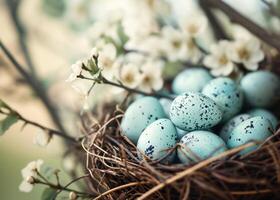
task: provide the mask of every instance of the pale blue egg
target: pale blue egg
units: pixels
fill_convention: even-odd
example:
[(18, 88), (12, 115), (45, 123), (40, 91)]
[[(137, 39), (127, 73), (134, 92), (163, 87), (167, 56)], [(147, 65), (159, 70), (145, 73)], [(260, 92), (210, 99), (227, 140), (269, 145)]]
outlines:
[(239, 115), (238, 115), (228, 121), (222, 128), (219, 135), (224, 141), (227, 141), (231, 133), (236, 126), (238, 126), (238, 125), (251, 117), (249, 114), (241, 114)]
[(229, 78), (221, 77), (223, 78), (218, 78), (214, 79), (207, 84), (203, 89), (202, 93), (210, 98), (214, 101), (215, 101), (222, 111), (223, 113), (223, 117), (222, 121), (225, 122), (227, 121), (235, 115), (241, 110), (243, 103), (243, 94), (240, 88), (234, 81)]
[(163, 108), (157, 99), (153, 97), (143, 97), (139, 99), (138, 99), (129, 106), (126, 111), (123, 118), (121, 123), (121, 127), (122, 133), (126, 136), (133, 142), (136, 144), (140, 135), (148, 125), (157, 120), (166, 117), (165, 113)]
[(275, 74), (271, 72), (267, 71), (257, 71), (248, 74), (244, 76), (240, 83), (245, 96), (246, 102), (250, 105), (254, 107), (269, 107), (273, 105), (277, 100), (280, 96), (280, 82), (279, 77)]
[[(253, 141), (260, 143), (262, 142), (270, 136), (271, 136), (273, 132), (273, 128), (271, 123), (270, 122), (270, 121), (263, 117), (257, 116), (259, 117), (254, 117), (246, 120), (234, 128), (229, 137), (226, 143), (229, 148), (234, 148), (245, 144), (249, 142), (255, 142)], [(254, 146), (246, 148), (245, 150), (242, 150), (241, 154), (244, 154), (252, 151), (256, 149), (258, 145), (254, 145)]]
[(248, 114), (249, 114), (253, 117), (257, 116), (261, 116), (269, 120), (271, 123), (275, 131), (278, 124), (278, 122), (279, 122), (277, 118), (274, 114), (267, 110), (263, 109), (254, 109), (248, 112)]
[(184, 136), (181, 140), (177, 149), (177, 154), (181, 162), (185, 164), (190, 164), (195, 163), (208, 158), (212, 156), (215, 156), (227, 150), (226, 144), (225, 143), (220, 137), (215, 134), (211, 132), (205, 131), (193, 131)]
[(170, 118), (173, 123), (179, 128), (186, 131), (201, 130), (210, 128), (214, 126), (219, 123), (222, 118), (222, 113), (216, 103), (212, 100), (206, 96), (200, 93), (189, 92), (178, 96), (174, 100), (171, 105), (170, 112)]
[(171, 149), (175, 147), (177, 140), (177, 132), (175, 127), (172, 122), (168, 119), (160, 119), (156, 121), (155, 121), (146, 128), (141, 134), (138, 141), (137, 146), (137, 147), (140, 152), (148, 157), (153, 160), (158, 160), (166, 157), (167, 158), (163, 160), (173, 161), (175, 155), (175, 151), (168, 156), (170, 152)]
[(183, 71), (176, 76), (172, 84), (172, 91), (176, 94), (181, 94), (187, 92), (200, 92), (205, 85), (212, 79), (212, 77), (209, 72), (205, 69), (201, 68), (190, 68)]

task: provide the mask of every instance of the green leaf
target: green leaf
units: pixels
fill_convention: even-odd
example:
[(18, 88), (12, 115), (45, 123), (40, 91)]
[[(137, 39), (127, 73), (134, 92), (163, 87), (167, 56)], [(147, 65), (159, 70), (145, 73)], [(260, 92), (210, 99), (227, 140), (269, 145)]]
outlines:
[(124, 29), (121, 23), (118, 23), (117, 31), (119, 38), (121, 42), (121, 45), (124, 45), (129, 39), (129, 37), (125, 34)]
[(53, 200), (55, 199), (57, 190), (52, 188), (46, 188), (43, 192), (41, 196), (41, 200)]
[(15, 113), (10, 113), (7, 117), (0, 121), (0, 135), (3, 135), (13, 124), (17, 122), (19, 118), (17, 114)]
[(1, 108), (5, 108), (9, 109), (9, 107), (4, 101), (0, 99), (0, 110)]

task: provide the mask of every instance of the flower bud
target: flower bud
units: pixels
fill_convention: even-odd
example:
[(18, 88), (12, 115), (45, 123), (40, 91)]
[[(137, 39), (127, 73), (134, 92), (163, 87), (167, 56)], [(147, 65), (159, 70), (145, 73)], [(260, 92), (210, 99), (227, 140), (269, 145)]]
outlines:
[(26, 179), (26, 183), (27, 182), (31, 184), (34, 184), (35, 182), (34, 178), (32, 176), (28, 176)]
[(77, 198), (77, 194), (74, 192), (70, 192), (69, 195), (69, 200), (76, 200)]

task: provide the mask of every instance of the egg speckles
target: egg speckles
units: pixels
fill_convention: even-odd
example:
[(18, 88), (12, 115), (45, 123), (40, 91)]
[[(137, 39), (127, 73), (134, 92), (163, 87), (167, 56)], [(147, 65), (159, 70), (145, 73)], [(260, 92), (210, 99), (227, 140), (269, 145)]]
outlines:
[(202, 68), (190, 68), (185, 70), (176, 76), (172, 84), (172, 89), (175, 94), (181, 94), (185, 92), (200, 92), (202, 89), (212, 78), (208, 71)]
[(241, 81), (241, 86), (243, 91), (244, 91), (246, 102), (250, 105), (256, 107), (268, 107), (274, 104), (279, 97), (280, 95), (280, 81), (278, 76), (268, 71), (257, 71), (247, 74)]
[(170, 112), (170, 118), (173, 123), (179, 128), (183, 130), (188, 131), (203, 129), (208, 129), (219, 123), (222, 118), (222, 113), (219, 109), (215, 102), (206, 96), (200, 93), (188, 92), (190, 93), (185, 93), (175, 98), (171, 105)]
[[(159, 119), (148, 126), (143, 132), (140, 136), (137, 145), (138, 150), (143, 154), (144, 154), (148, 157), (153, 160), (156, 160), (161, 159), (167, 156), (170, 150), (170, 149), (175, 147), (177, 138), (177, 134), (176, 129), (172, 122), (168, 119)], [(167, 160), (172, 161), (174, 157), (174, 153), (169, 156), (168, 156)]]
[(236, 126), (238, 126), (238, 125), (251, 117), (249, 114), (241, 114), (239, 115), (238, 115), (233, 118), (226, 123), (222, 128), (220, 132), (220, 137), (225, 141), (227, 141), (231, 133)]
[(136, 144), (138, 139), (140, 135), (148, 125), (157, 120), (166, 117), (164, 110), (159, 102), (156, 98), (150, 97), (144, 97), (137, 100), (130, 105), (126, 111), (122, 120), (121, 125), (121, 129), (123, 134), (125, 135), (132, 141)]
[[(268, 120), (263, 117), (254, 117), (246, 120), (234, 128), (229, 137), (227, 141), (227, 146), (230, 148), (234, 148), (242, 145), (247, 143), (251, 141), (262, 142), (267, 138), (272, 135), (273, 131), (273, 128), (271, 124)], [(256, 149), (257, 145), (250, 147), (242, 151), (243, 154), (251, 151), (255, 149)]]
[(212, 156), (215, 156), (227, 150), (226, 145), (222, 139), (214, 133), (206, 131), (193, 131), (184, 136), (181, 140), (177, 150), (177, 154), (181, 162), (187, 164), (195, 163), (208, 158)]
[(263, 109), (254, 109), (248, 112), (248, 114), (249, 114), (253, 117), (257, 116), (261, 116), (269, 120), (271, 123), (275, 131), (278, 124), (278, 120), (276, 116), (274, 114), (267, 110)]
[(232, 80), (228, 78), (216, 78), (208, 83), (203, 89), (202, 93), (210, 98), (214, 101), (215, 101), (222, 111), (223, 113), (223, 120), (221, 120), (225, 122), (231, 118), (241, 110), (243, 102), (243, 94), (241, 90), (237, 84)]

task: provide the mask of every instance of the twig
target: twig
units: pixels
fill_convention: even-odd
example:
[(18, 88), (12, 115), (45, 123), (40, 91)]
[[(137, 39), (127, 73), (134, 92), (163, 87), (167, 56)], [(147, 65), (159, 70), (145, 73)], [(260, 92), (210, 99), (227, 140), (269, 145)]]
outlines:
[(58, 189), (60, 190), (56, 193), (55, 197), (57, 197), (63, 190), (68, 188), (69, 186), (78, 181), (85, 178), (89, 177), (89, 174), (87, 174), (76, 178), (72, 180), (67, 184), (64, 186), (59, 185), (61, 184), (57, 184), (57, 186), (60, 186), (64, 189)]
[[(47, 131), (51, 134), (53, 134), (59, 136), (72, 142), (76, 142), (78, 141), (74, 138), (70, 136), (66, 135), (61, 132), (47, 127), (40, 124), (36, 122), (31, 121), (25, 118), (17, 112), (13, 110), (17, 115), (18, 119), (24, 122), (24, 125), (28, 124), (36, 127), (41, 129), (45, 131)], [(8, 113), (2, 112), (0, 109), (0, 113), (6, 115), (8, 115)]]
[(225, 32), (223, 28), (216, 17), (211, 10), (204, 0), (199, 0), (200, 7), (201, 7), (208, 19), (212, 27), (212, 29), (214, 33), (216, 39), (218, 40), (225, 39), (229, 39), (229, 38)]
[(207, 5), (220, 10), (224, 12), (230, 19), (230, 20), (243, 26), (249, 31), (256, 36), (268, 44), (276, 49), (280, 52), (280, 38), (273, 35), (268, 32), (258, 25), (252, 21), (245, 17), (230, 6), (220, 0), (202, 0), (200, 1), (204, 1)]
[(275, 10), (275, 7), (271, 4), (273, 3), (271, 3), (266, 0), (261, 0), (268, 8), (270, 13), (274, 16), (278, 18), (279, 19), (280, 19), (280, 15), (279, 10), (278, 12), (276, 8)]
[(103, 197), (104, 197), (109, 194), (116, 191), (129, 187), (143, 185), (143, 184), (147, 184), (149, 182), (134, 182), (126, 184), (125, 184), (114, 188), (107, 191), (101, 194), (95, 198), (93, 199), (96, 200), (97, 200)]
[(42, 101), (47, 109), (49, 113), (52, 118), (52, 121), (57, 125), (58, 129), (62, 131), (65, 136), (66, 131), (63, 126), (60, 120), (59, 116), (56, 111), (56, 109), (52, 104), (49, 99), (46, 92), (41, 84), (37, 79), (33, 77), (28, 73), (25, 70), (18, 62), (11, 53), (2, 42), (0, 39), (0, 47), (16, 69), (22, 76), (34, 91), (37, 95)]
[[(127, 90), (127, 91), (132, 93), (136, 93), (147, 96), (152, 96), (160, 98), (165, 98), (173, 100), (174, 98), (171, 96), (158, 93), (150, 93), (146, 92), (136, 89), (128, 87), (122, 84), (117, 83), (110, 81), (104, 77), (103, 76), (101, 82), (105, 84), (110, 85), (121, 88)], [(98, 81), (95, 78), (91, 78), (83, 76), (84, 75), (79, 75), (78, 78), (85, 79), (85, 80)]]
[(28, 47), (26, 43), (26, 37), (27, 39), (26, 31), (18, 16), (19, 8), (19, 6), (21, 2), (21, 0), (6, 0), (6, 2), (11, 18), (14, 25), (17, 33), (18, 35), (19, 44), (24, 56), (31, 73), (34, 77), (35, 73), (35, 68), (32, 61), (31, 57), (29, 53)]
[(45, 182), (38, 179), (35, 179), (34, 177), (34, 184), (39, 184), (46, 185), (54, 189), (59, 190), (70, 192), (73, 192), (79, 195), (87, 196), (88, 197), (93, 196), (92, 194), (84, 192), (79, 191), (72, 189), (66, 188), (68, 187), (62, 187), (64, 186), (54, 184), (49, 182)]

